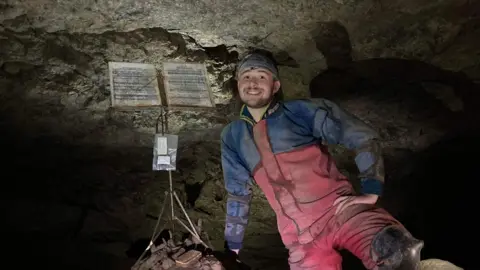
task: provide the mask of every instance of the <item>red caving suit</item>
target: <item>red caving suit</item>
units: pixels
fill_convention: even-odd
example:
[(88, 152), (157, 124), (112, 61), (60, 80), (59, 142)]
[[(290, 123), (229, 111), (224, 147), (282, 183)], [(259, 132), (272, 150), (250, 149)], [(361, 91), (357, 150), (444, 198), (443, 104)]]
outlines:
[(384, 179), (383, 162), (380, 152), (377, 133), (367, 125), (332, 102), (325, 99), (319, 99), (315, 102), (307, 100), (298, 100), (286, 102), (272, 102), (261, 121), (256, 124), (246, 107), (242, 108), (240, 119), (233, 122), (226, 126), (222, 133), (222, 163), (226, 188), (228, 192), (225, 239), (229, 249), (241, 249), (245, 230), (248, 224), (252, 185), (255, 183), (260, 187), (276, 214), (278, 228), (284, 244), (288, 248), (290, 269), (331, 270), (341, 269), (342, 256), (336, 251), (345, 248), (362, 260), (366, 268), (375, 269), (376, 263), (369, 249), (374, 235), (388, 225), (402, 225), (384, 210), (371, 205), (360, 204), (349, 207), (336, 216), (333, 202), (341, 195), (355, 195), (352, 186), (346, 177), (339, 172), (332, 158), (322, 143), (339, 144), (356, 151), (355, 161), (359, 170), (363, 193), (380, 195)]

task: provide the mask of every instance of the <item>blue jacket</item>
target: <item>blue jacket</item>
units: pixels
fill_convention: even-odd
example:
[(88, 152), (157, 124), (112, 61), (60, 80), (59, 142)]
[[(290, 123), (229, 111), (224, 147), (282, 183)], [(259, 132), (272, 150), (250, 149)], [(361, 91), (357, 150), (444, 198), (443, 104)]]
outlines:
[[(274, 153), (283, 153), (313, 144), (324, 142), (331, 144), (341, 144), (348, 148), (356, 151), (355, 161), (360, 173), (363, 193), (380, 195), (384, 180), (383, 163), (378, 142), (379, 136), (373, 129), (351, 114), (342, 109), (334, 103), (325, 99), (314, 100), (298, 100), (286, 102), (273, 102), (267, 110), (263, 117), (267, 122), (269, 140)], [(252, 128), (256, 124), (245, 105), (241, 111), (240, 119), (232, 122), (223, 129), (221, 137), (221, 155), (225, 186), (228, 193), (225, 233), (225, 239), (229, 249), (241, 249), (245, 230), (248, 223), (250, 203), (251, 202), (254, 170), (260, 164), (260, 157), (253, 140)]]

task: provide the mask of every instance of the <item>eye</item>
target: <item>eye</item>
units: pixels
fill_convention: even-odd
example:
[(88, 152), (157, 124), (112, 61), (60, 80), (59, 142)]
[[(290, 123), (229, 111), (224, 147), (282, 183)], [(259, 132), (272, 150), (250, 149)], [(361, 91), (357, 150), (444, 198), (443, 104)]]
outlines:
[(262, 76), (261, 74), (260, 79), (266, 79), (266, 78), (263, 74)]

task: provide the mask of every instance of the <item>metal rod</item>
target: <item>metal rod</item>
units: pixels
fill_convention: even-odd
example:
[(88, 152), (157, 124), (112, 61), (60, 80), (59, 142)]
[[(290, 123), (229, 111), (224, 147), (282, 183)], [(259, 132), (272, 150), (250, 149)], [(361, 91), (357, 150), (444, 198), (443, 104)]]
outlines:
[(172, 174), (171, 171), (168, 171), (169, 175), (169, 191), (170, 195), (171, 211), (171, 215), (173, 219), (175, 217), (174, 210), (173, 192)]
[(195, 235), (195, 233), (184, 223), (177, 217), (175, 217), (175, 221), (176, 219), (180, 224), (181, 225), (191, 234), (203, 245), (207, 248), (209, 248), (209, 247), (206, 243), (201, 240), (199, 236)]
[(166, 126), (165, 128), (166, 122), (166, 120), (164, 119), (166, 116), (164, 113), (164, 107), (162, 106), (160, 106), (160, 113), (156, 120), (155, 133), (157, 133), (158, 134), (160, 130), (159, 128), (159, 124), (161, 124), (161, 133), (162, 137), (164, 135), (166, 131), (165, 132)]
[(166, 193), (165, 195), (161, 210), (157, 219), (157, 222), (153, 233), (152, 236), (150, 245), (147, 247), (147, 251), (149, 249), (152, 244), (152, 243), (155, 239), (154, 238), (157, 232), (158, 227), (161, 219), (162, 218), (165, 207), (165, 205), (167, 198)]
[(149, 244), (138, 259), (137, 260), (134, 265), (135, 266), (138, 264), (148, 251), (156, 240), (160, 234), (159, 232), (157, 235), (157, 230), (165, 208), (165, 205), (167, 201), (167, 193), (165, 193), (164, 200), (159, 215), (157, 219), (157, 222)]
[(163, 124), (165, 128), (164, 127), (164, 132), (167, 133), (169, 132), (168, 123), (168, 111), (169, 113), (168, 107), (164, 107), (164, 119)]
[(175, 191), (174, 191), (173, 195), (174, 195), (176, 200), (183, 212), (189, 223), (192, 228), (192, 229), (195, 233), (196, 236), (200, 237), (200, 236), (196, 230), (195, 227), (192, 222), (183, 206), (178, 197)]
[[(149, 249), (150, 249), (153, 244), (158, 238), (161, 234), (161, 233), (165, 227), (165, 226), (166, 225), (162, 226), (162, 230), (161, 230), (158, 232), (150, 243), (148, 247), (147, 247), (139, 258), (134, 265), (135, 267), (138, 264), (145, 255)], [(212, 244), (209, 241), (210, 245)]]

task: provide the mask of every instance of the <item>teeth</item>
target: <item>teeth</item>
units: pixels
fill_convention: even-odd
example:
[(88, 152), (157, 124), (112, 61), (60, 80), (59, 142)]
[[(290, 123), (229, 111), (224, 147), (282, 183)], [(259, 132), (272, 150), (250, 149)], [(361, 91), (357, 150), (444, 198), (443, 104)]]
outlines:
[(256, 95), (260, 93), (260, 91), (247, 91), (247, 94)]

